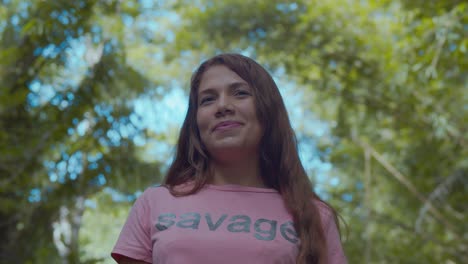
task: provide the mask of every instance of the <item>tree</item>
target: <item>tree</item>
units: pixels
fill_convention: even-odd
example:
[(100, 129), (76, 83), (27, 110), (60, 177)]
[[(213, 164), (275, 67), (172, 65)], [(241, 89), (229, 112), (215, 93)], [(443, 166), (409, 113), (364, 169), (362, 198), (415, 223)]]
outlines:
[(158, 180), (160, 164), (143, 162), (139, 155), (142, 141), (148, 136), (148, 132), (139, 125), (139, 117), (133, 113), (132, 99), (158, 83), (143, 75), (128, 62), (125, 46), (124, 23), (140, 12), (138, 1), (40, 1), (5, 1), (0, 6), (1, 27), (0, 56), (0, 129), (0, 233), (4, 239), (0, 243), (0, 258), (2, 263), (49, 263), (53, 262), (78, 263), (79, 253), (78, 235), (86, 198), (108, 186), (130, 194)]
[[(297, 1), (287, 4), (280, 1), (251, 1), (247, 3), (228, 1), (199, 1), (194, 4), (181, 0), (176, 7), (184, 21), (176, 35), (177, 51), (198, 50), (204, 56), (221, 51), (245, 52), (255, 57), (272, 70), (284, 70), (299, 86), (304, 87), (307, 98), (311, 100), (310, 109), (332, 124), (333, 134), (329, 141), (320, 142), (323, 149), (331, 148), (333, 153), (329, 157), (340, 177), (340, 186), (329, 191), (334, 194), (332, 202), (342, 213), (350, 228), (345, 245), (350, 262), (383, 262), (413, 263), (418, 262), (437, 263), (466, 261), (467, 240), (466, 207), (463, 198), (467, 188), (467, 128), (466, 93), (467, 83), (466, 45), (467, 5), (461, 1), (348, 1)], [(166, 55), (169, 61), (172, 57), (170, 50)]]

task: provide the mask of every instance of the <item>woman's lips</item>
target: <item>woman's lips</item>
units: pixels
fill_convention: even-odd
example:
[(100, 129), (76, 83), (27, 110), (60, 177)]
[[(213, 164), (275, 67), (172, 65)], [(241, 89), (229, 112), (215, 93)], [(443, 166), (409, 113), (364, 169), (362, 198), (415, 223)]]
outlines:
[(219, 124), (214, 128), (214, 131), (222, 131), (229, 130), (233, 128), (235, 128), (241, 126), (241, 123), (235, 122), (223, 122)]

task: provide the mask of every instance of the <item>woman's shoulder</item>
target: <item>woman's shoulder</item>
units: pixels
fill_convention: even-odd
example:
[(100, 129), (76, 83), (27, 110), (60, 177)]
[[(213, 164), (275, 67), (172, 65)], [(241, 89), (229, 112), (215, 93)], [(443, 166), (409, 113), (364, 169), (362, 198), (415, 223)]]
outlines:
[(167, 187), (161, 184), (156, 184), (146, 188), (138, 198), (138, 200), (152, 200), (155, 198), (159, 198), (167, 195), (170, 194), (170, 193)]
[(323, 201), (319, 199), (314, 198), (313, 201), (314, 204), (317, 208), (321, 217), (322, 222), (326, 223), (330, 221), (335, 221), (335, 211), (330, 205)]
[(188, 182), (188, 183), (181, 184), (176, 186), (168, 186), (164, 184), (156, 184), (149, 187), (144, 190), (141, 196), (141, 198), (145, 199), (150, 198), (150, 200), (154, 198), (162, 198), (167, 197), (167, 198), (171, 197), (174, 198), (174, 193), (185, 192), (189, 190), (193, 187), (192, 183)]

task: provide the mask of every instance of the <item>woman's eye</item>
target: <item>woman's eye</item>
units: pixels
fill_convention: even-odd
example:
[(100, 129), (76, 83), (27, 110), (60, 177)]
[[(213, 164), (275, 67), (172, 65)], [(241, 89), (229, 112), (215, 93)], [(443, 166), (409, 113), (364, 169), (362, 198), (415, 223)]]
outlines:
[(241, 96), (250, 95), (250, 93), (246, 91), (242, 90), (239, 90), (235, 92), (236, 97), (237, 96)]
[(200, 105), (202, 105), (209, 102), (213, 100), (213, 98), (211, 97), (204, 97), (206, 98), (202, 98), (200, 102)]

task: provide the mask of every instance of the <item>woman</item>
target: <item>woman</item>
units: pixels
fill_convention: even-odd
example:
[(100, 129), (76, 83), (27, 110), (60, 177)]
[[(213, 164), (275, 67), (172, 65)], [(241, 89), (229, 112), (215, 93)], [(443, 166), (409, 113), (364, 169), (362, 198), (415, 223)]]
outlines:
[(347, 263), (340, 242), (336, 213), (313, 192), (312, 186), (300, 161), (294, 132), (290, 124), (286, 109), (276, 84), (264, 68), (250, 58), (236, 54), (221, 54), (202, 63), (192, 76), (188, 111), (179, 136), (176, 156), (169, 170), (163, 186), (147, 189), (134, 204), (111, 256), (119, 263), (319, 263)]

